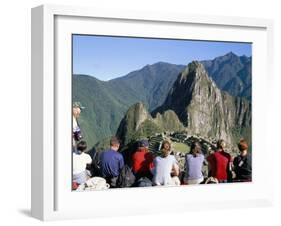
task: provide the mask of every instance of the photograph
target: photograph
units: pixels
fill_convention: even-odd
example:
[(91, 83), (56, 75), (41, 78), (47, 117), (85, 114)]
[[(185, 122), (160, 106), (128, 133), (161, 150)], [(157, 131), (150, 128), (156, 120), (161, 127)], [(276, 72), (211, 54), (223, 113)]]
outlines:
[[(109, 36), (86, 34), (72, 34), (72, 119), (71, 123), (72, 127), (72, 191), (91, 191), (130, 188), (164, 186), (202, 186), (206, 184), (214, 184), (252, 182), (252, 159), (255, 155), (255, 150), (252, 150), (252, 42), (241, 42), (197, 40), (141, 37)], [(64, 131), (67, 135), (71, 131)]]

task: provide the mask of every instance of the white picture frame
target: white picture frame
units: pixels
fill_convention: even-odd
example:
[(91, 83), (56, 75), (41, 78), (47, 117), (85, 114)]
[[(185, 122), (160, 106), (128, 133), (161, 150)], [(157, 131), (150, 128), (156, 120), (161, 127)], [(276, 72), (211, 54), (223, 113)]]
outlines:
[[(273, 38), (273, 24), (272, 20), (234, 17), (223, 17), (164, 13), (106, 10), (78, 7), (50, 5), (44, 5), (32, 9), (32, 176), (32, 195), (31, 210), (32, 216), (42, 220), (48, 220), (141, 214), (202, 209), (244, 207), (271, 205), (273, 201), (273, 180), (264, 172), (273, 170), (272, 155), (262, 155), (269, 141), (266, 137), (262, 139), (264, 133), (268, 133), (266, 124), (270, 105), (266, 98), (272, 86)], [(209, 185), (196, 187), (188, 187), (184, 186), (177, 188), (168, 187), (141, 189), (117, 189), (108, 191), (86, 192), (71, 192), (71, 184), (69, 179), (71, 175), (71, 138), (69, 134), (63, 135), (63, 130), (71, 131), (71, 77), (71, 47), (69, 40), (71, 33), (80, 33), (128, 36), (184, 38), (188, 39), (203, 40), (244, 41), (253, 43), (253, 148), (253, 182), (241, 184), (227, 184), (216, 186)], [(108, 201), (115, 203), (108, 206)]]

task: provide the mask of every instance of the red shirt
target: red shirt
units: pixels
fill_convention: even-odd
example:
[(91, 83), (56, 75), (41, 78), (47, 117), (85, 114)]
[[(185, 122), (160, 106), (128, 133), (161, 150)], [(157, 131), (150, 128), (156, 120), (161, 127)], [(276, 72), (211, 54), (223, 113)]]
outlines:
[(207, 157), (207, 159), (211, 167), (211, 176), (216, 178), (220, 181), (221, 180), (227, 180), (228, 176), (229, 164), (231, 160), (231, 155), (223, 151), (218, 151), (214, 153)]
[(134, 173), (139, 174), (139, 173), (144, 174), (150, 172), (150, 169), (153, 168), (153, 156), (151, 152), (149, 152), (145, 149), (139, 149), (133, 154), (132, 159), (132, 169)]

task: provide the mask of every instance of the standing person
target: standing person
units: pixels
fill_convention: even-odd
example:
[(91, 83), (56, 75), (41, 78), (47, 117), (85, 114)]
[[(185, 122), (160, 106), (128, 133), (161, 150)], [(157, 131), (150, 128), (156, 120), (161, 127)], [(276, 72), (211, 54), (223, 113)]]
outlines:
[(88, 174), (87, 173), (86, 168), (88, 164), (91, 164), (92, 160), (90, 156), (86, 153), (83, 152), (87, 149), (87, 145), (86, 141), (79, 141), (77, 145), (77, 151), (75, 152), (73, 152), (73, 182), (78, 184), (82, 184), (86, 182), (89, 178)]
[(135, 153), (132, 156), (132, 170), (136, 177), (138, 179), (142, 177), (146, 177), (150, 179), (152, 179), (152, 175), (150, 170), (153, 168), (153, 155), (148, 149), (149, 144), (147, 140), (142, 140), (139, 142), (139, 146)]
[(226, 183), (228, 180), (229, 173), (231, 165), (231, 158), (230, 154), (226, 153), (224, 149), (225, 149), (226, 145), (225, 141), (221, 139), (217, 143), (217, 151), (207, 157), (208, 163), (209, 163), (210, 171), (211, 176), (218, 179), (219, 183)]
[(191, 150), (190, 153), (185, 156), (185, 170), (186, 170), (185, 174), (184, 183), (187, 184), (199, 184), (204, 181), (204, 178), (202, 172), (202, 168), (204, 160), (204, 156), (201, 151), (201, 146), (199, 142), (193, 142), (191, 146)]
[(234, 167), (234, 171), (236, 175), (235, 181), (240, 182), (251, 182), (252, 180), (252, 169), (251, 156), (249, 156), (248, 151), (248, 145), (246, 141), (247, 140), (241, 139), (239, 143), (238, 142), (238, 146), (240, 153), (241, 154), (234, 158), (234, 162), (233, 163)]
[(121, 171), (124, 166), (124, 160), (122, 155), (118, 152), (120, 145), (120, 143), (117, 137), (112, 137), (110, 140), (110, 149), (107, 150), (101, 153), (100, 158), (100, 168), (102, 177), (104, 177), (111, 187), (116, 187), (116, 185), (117, 179)]
[(81, 102), (74, 102), (73, 104), (72, 113), (73, 117), (72, 124), (73, 144), (73, 148), (74, 150), (76, 149), (76, 145), (78, 141), (79, 141), (83, 138), (80, 127), (78, 121), (79, 116), (80, 118), (81, 110), (85, 108), (79, 103)]
[(179, 173), (179, 167), (177, 161), (173, 155), (170, 155), (171, 151), (171, 144), (167, 141), (163, 141), (161, 149), (162, 154), (154, 159), (154, 168), (152, 169), (153, 175), (153, 184), (157, 186), (162, 185), (180, 185), (180, 181), (178, 177)]

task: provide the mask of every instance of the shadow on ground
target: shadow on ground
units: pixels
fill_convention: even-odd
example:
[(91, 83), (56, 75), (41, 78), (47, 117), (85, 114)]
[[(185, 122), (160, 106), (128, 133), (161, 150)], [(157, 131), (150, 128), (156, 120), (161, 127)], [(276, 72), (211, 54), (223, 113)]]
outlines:
[(28, 216), (26, 217), (31, 217), (31, 210), (29, 209), (20, 209), (17, 211), (23, 215)]

